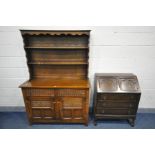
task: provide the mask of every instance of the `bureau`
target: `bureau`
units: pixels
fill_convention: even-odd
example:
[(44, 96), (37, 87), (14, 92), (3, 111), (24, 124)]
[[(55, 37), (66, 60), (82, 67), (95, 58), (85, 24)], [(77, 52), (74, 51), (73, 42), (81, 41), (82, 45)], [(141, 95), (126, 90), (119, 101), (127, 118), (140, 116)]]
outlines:
[(133, 74), (127, 73), (97, 73), (96, 75), (95, 73), (94, 98), (94, 103), (93, 107), (94, 117), (94, 124), (97, 125), (97, 121), (103, 119), (127, 119), (132, 127), (133, 126), (134, 126), (137, 111), (141, 93), (137, 77)]
[(23, 94), (25, 106), (28, 118), (30, 124), (35, 123), (82, 123), (88, 126), (89, 100), (89, 92), (90, 86), (88, 76), (88, 69), (89, 65), (88, 61), (89, 55), (89, 39), (90, 31), (86, 30), (77, 31), (63, 31), (29, 30), (21, 30), (21, 34), (22, 34), (25, 52), (26, 52), (27, 64), (29, 71), (29, 80), (20, 85)]

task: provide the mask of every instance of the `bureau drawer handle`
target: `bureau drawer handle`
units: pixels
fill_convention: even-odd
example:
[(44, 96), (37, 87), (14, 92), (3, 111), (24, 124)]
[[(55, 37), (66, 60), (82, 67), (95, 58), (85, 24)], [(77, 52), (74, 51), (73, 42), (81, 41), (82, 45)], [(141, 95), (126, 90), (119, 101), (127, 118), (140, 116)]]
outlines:
[(106, 103), (103, 103), (103, 106), (106, 106)]
[(102, 110), (102, 114), (103, 113), (106, 111)]
[(104, 100), (107, 99), (105, 95), (103, 98)]
[(134, 96), (129, 97), (132, 99), (134, 99)]
[(133, 105), (131, 104), (128, 106), (133, 107)]

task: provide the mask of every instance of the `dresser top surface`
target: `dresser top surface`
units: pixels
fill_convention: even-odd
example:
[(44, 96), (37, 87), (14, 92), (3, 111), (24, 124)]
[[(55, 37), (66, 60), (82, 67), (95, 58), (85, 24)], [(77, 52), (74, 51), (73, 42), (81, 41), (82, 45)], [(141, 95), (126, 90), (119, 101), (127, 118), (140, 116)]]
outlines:
[(99, 73), (95, 74), (96, 78), (96, 82), (97, 92), (103, 93), (101, 92), (112, 93), (140, 93), (140, 88), (137, 77), (134, 74), (130, 73)]
[(89, 79), (84, 80), (70, 79), (32, 79), (34, 80), (29, 80), (24, 83), (21, 85), (19, 86), (22, 88), (88, 88), (90, 87), (89, 80)]

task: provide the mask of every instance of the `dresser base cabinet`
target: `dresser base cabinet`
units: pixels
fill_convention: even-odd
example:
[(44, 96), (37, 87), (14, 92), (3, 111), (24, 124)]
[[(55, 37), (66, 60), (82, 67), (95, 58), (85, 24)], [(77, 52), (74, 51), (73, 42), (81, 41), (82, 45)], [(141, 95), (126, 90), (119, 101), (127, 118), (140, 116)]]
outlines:
[(128, 121), (132, 127), (135, 125), (135, 121), (139, 103), (140, 98), (141, 94), (140, 89), (137, 78), (136, 76), (132, 74), (122, 73), (116, 74), (118, 73), (109, 73), (101, 74), (103, 73), (99, 73), (95, 75), (94, 100), (94, 104), (93, 108), (94, 112), (94, 125), (97, 125), (97, 121), (99, 120), (112, 119), (112, 120), (119, 119), (124, 119), (128, 120)]
[(89, 89), (43, 89), (37, 88), (39, 89), (27, 88), (23, 88), (22, 90), (24, 98), (26, 110), (28, 115), (29, 122), (30, 124), (35, 123), (82, 123), (86, 125), (88, 125), (88, 121), (89, 93)]

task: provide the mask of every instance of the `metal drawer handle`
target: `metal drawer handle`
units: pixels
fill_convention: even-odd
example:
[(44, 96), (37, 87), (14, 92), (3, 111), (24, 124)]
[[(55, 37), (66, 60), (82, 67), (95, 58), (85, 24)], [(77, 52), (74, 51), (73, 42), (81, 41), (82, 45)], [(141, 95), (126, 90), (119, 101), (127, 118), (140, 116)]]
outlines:
[(128, 106), (133, 107), (133, 105), (131, 104)]
[(106, 106), (106, 103), (103, 103), (104, 106)]
[(103, 98), (105, 101), (106, 97), (106, 96), (104, 96)]

